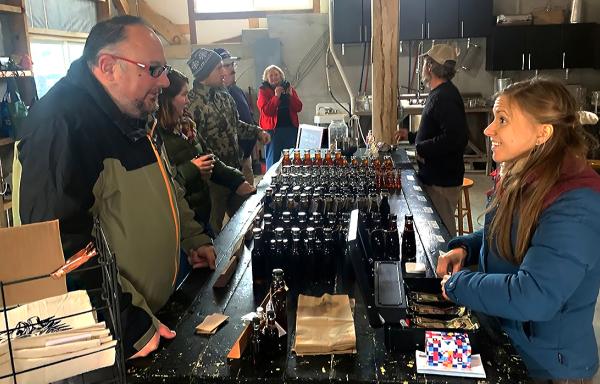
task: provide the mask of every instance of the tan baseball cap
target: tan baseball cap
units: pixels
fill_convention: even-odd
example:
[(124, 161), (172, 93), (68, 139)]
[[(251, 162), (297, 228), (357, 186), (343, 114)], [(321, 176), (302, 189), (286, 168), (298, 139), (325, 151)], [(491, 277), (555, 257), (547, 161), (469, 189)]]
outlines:
[(442, 65), (447, 61), (451, 60), (457, 62), (458, 51), (456, 47), (446, 44), (438, 44), (433, 46), (432, 46), (430, 50), (419, 56), (428, 56), (436, 62), (441, 65)]

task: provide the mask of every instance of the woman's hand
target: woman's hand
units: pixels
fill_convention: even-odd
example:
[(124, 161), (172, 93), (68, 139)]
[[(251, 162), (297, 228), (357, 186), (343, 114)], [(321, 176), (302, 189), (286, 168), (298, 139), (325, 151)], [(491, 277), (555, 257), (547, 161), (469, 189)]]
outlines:
[(464, 265), (467, 254), (466, 250), (461, 247), (451, 250), (443, 255), (439, 256), (437, 266), (436, 272), (439, 277), (444, 277), (449, 273), (455, 273), (461, 270)]
[(214, 166), (214, 157), (212, 154), (208, 154), (192, 159), (191, 161), (200, 171), (202, 177), (207, 179), (211, 177)]
[(445, 299), (449, 301), (451, 301), (448, 297), (445, 290), (445, 286), (446, 282), (450, 279), (451, 275), (452, 274), (447, 274), (442, 278), (441, 283), (441, 288), (442, 294)]
[(274, 91), (276, 97), (280, 97), (284, 92), (284, 88), (280, 85), (276, 87)]

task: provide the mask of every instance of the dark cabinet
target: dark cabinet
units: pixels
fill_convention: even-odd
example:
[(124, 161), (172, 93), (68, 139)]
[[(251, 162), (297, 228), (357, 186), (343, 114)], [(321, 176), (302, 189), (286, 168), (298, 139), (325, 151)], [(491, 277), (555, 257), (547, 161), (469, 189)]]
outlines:
[(476, 37), (484, 37), (488, 36), (494, 23), (493, 10), (493, 0), (399, 0), (399, 40), (446, 39)]
[(449, 39), (459, 37), (458, 19), (459, 7), (459, 0), (426, 0), (426, 39)]
[(527, 41), (525, 69), (530, 70), (538, 70), (562, 68), (563, 56), (562, 25), (544, 25), (542, 26), (532, 26), (527, 29), (526, 38)]
[(345, 44), (358, 43), (370, 41), (371, 35), (371, 0), (333, 0), (331, 3), (331, 9), (333, 20), (333, 35), (334, 43), (341, 43)]
[(426, 38), (425, 29), (425, 16), (426, 4), (425, 0), (399, 0), (399, 40), (418, 40)]
[(595, 63), (595, 55), (598, 51), (594, 52), (594, 47), (598, 47), (598, 41), (600, 37), (600, 31), (597, 24), (589, 23), (584, 24), (573, 24), (565, 25), (563, 31), (564, 61), (562, 68), (587, 68), (600, 66), (600, 62)]
[(484, 37), (489, 36), (494, 25), (493, 8), (493, 0), (459, 0), (459, 37), (463, 38), (472, 37)]
[(509, 27), (505, 26), (495, 27), (491, 37), (487, 43), (486, 70), (530, 70), (588, 68), (593, 67), (595, 63), (594, 47), (597, 43), (593, 33), (597, 24), (565, 24), (563, 25), (544, 25)]
[(526, 31), (528, 27), (496, 27), (491, 37), (487, 42), (486, 70), (524, 70), (525, 66), (526, 38), (525, 37)]

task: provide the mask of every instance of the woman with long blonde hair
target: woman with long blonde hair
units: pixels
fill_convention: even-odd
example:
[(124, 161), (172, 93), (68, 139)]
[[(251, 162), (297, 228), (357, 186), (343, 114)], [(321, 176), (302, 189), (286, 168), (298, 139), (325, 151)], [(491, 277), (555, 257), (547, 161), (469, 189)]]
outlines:
[[(447, 247), (451, 250), (438, 260), (437, 273), (442, 277), (442, 291), (449, 300), (482, 313), (496, 317), (525, 362), (531, 377), (543, 383), (588, 382), (598, 369), (598, 353), (592, 322), (600, 284), (600, 253), (597, 248), (600, 237), (600, 177), (586, 163), (587, 144), (581, 129), (575, 100), (560, 82), (541, 78), (535, 78), (511, 85), (497, 97), (494, 107), (494, 119), (484, 132), (491, 140), (494, 160), (502, 166), (485, 218), (484, 228), (473, 234), (453, 239)], [(468, 264), (480, 264), (478, 273), (461, 269)]]

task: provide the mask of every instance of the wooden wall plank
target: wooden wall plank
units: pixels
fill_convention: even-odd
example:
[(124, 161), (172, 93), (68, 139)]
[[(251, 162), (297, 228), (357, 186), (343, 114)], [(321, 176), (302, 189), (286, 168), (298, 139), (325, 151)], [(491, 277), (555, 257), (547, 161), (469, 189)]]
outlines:
[(380, 0), (372, 0), (372, 41), (373, 69), (372, 86), (373, 92), (372, 121), (373, 133), (376, 141), (392, 143), (397, 124), (398, 112), (397, 100), (398, 96), (398, 51), (399, 47), (398, 32), (398, 1)]

